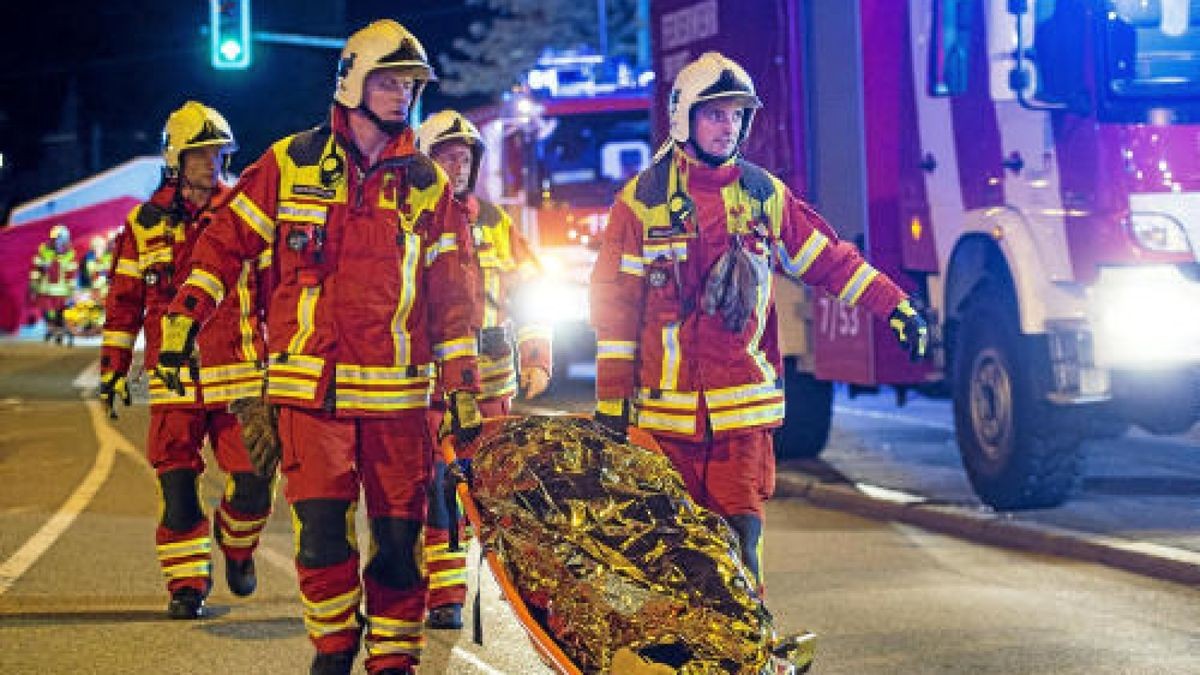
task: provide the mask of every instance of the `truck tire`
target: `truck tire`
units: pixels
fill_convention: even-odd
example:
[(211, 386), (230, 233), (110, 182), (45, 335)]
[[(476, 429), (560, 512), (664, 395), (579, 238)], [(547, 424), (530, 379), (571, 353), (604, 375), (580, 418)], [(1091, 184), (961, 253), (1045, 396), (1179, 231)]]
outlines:
[(1017, 319), (1011, 310), (1012, 301), (989, 285), (974, 294), (964, 311), (953, 367), (953, 405), (957, 439), (964, 467), (974, 491), (984, 503), (1000, 511), (1052, 507), (1063, 504), (1081, 483), (1083, 459), (1078, 431), (1073, 428), (1065, 414), (1057, 414), (1054, 406), (1046, 401), (1034, 375), (1038, 360), (1031, 357), (1033, 345), (1019, 333)]
[(831, 383), (815, 379), (810, 373), (798, 372), (790, 358), (785, 365), (785, 418), (782, 426), (775, 433), (775, 454), (777, 459), (812, 459), (818, 457), (827, 444), (831, 425), (833, 392)]

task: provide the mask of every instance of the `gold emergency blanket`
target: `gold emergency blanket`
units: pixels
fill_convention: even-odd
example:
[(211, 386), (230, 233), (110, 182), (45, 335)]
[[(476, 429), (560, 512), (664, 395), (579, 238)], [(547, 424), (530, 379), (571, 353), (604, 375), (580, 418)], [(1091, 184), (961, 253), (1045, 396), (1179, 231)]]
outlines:
[(533, 417), (506, 422), (483, 440), (473, 459), (473, 493), (483, 520), (482, 542), (496, 550), (513, 582), (535, 616), (584, 673), (610, 672), (618, 650), (624, 663), (632, 654), (681, 674), (775, 672), (771, 654), (776, 638), (771, 616), (755, 594), (737, 554), (736, 535), (720, 518), (695, 504), (667, 459), (661, 454), (623, 442), (590, 420), (561, 417)]

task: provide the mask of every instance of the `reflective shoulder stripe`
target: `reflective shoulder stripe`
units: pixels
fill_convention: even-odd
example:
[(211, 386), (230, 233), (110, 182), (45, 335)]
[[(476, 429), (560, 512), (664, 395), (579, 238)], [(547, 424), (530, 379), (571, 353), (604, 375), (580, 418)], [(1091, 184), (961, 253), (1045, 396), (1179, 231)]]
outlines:
[(261, 208), (240, 191), (230, 204), (230, 209), (244, 222), (248, 225), (265, 241), (269, 244), (274, 243), (275, 233), (274, 221), (265, 215)]

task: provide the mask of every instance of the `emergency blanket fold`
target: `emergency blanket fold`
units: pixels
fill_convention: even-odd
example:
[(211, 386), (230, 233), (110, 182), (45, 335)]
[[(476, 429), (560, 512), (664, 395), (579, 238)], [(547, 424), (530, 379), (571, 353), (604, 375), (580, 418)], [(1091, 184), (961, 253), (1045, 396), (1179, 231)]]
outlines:
[(695, 504), (668, 460), (660, 454), (625, 442), (590, 420), (565, 417), (531, 417), (505, 422), (481, 441), (472, 461), (472, 494), (482, 515), (482, 543), (497, 552), (509, 576), (537, 620), (584, 673), (611, 672), (616, 653), (650, 664), (662, 664), (680, 674), (776, 672), (772, 651), (778, 644), (772, 618), (754, 591), (738, 555), (736, 535), (720, 518)]

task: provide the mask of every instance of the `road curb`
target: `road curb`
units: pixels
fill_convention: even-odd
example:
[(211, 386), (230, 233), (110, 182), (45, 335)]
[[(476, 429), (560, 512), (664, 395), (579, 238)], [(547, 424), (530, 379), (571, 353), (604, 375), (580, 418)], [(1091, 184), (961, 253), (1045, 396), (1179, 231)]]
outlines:
[(1091, 535), (1057, 527), (1018, 521), (1006, 514), (922, 501), (909, 502), (870, 496), (852, 484), (826, 482), (814, 477), (780, 472), (777, 476), (776, 496), (802, 499), (816, 506), (843, 511), (871, 518), (901, 522), (932, 531), (993, 545), (1098, 563), (1146, 576), (1191, 585), (1200, 585), (1200, 554), (1191, 551), (1097, 535)]

